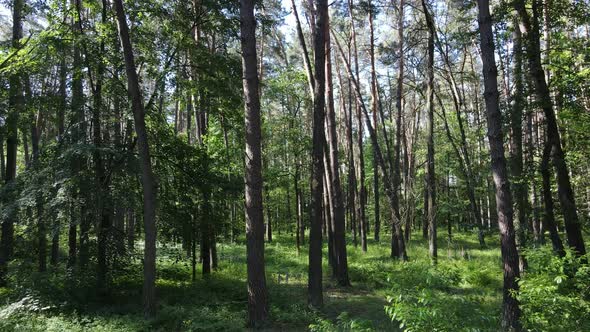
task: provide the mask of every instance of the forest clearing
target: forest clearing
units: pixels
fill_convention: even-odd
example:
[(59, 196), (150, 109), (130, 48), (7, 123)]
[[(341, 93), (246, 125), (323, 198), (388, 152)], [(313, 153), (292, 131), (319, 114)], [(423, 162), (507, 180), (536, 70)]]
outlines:
[(3, 0), (0, 9), (0, 331), (465, 331), (590, 331), (590, 268), (585, 244), (590, 228), (590, 4), (589, 0), (480, 0), (467, 2), (431, 0), (137, 0)]

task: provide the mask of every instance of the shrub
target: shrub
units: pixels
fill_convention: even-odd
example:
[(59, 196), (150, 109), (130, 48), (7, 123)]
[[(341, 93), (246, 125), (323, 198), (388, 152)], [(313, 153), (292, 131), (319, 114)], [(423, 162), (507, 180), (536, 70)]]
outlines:
[(577, 257), (569, 250), (563, 259), (553, 254), (549, 248), (527, 251), (529, 268), (523, 278), (519, 281), (520, 291), (517, 296), (520, 302), (522, 311), (522, 322), (525, 328), (532, 331), (590, 331), (590, 267), (584, 262), (588, 257)]

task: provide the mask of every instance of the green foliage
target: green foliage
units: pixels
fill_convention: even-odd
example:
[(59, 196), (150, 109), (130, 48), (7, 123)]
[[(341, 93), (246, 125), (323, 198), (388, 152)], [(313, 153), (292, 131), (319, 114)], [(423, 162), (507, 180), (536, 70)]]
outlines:
[(549, 247), (538, 250), (530, 250), (526, 253), (528, 258), (529, 268), (519, 283), (520, 289), (518, 296), (523, 313), (523, 326), (532, 331), (590, 331), (590, 291), (588, 287), (590, 283), (590, 268), (584, 261), (589, 257), (575, 257), (572, 252), (568, 250), (566, 256), (561, 258), (553, 254)]
[[(439, 257), (438, 265), (434, 266), (428, 261), (426, 251), (416, 259), (401, 265), (391, 276), (389, 280), (392, 287), (387, 298), (389, 303), (385, 308), (386, 313), (398, 328), (404, 331), (494, 331), (498, 329), (499, 325), (501, 277), (501, 270), (498, 264), (499, 251), (495, 250), (479, 250), (476, 244), (470, 241), (465, 243), (465, 247), (471, 252), (471, 259), (467, 260), (450, 256), (446, 258)], [(460, 234), (458, 241), (465, 241), (464, 236)], [(474, 236), (469, 240), (475, 240)], [(440, 253), (445, 249), (441, 248)]]
[(371, 321), (359, 319), (355, 319), (351, 318), (347, 312), (342, 312), (337, 318), (336, 322), (334, 324), (332, 321), (325, 319), (318, 319), (316, 323), (308, 325), (311, 332), (324, 332), (343, 331), (341, 332), (350, 331), (365, 332), (374, 331), (373, 325)]

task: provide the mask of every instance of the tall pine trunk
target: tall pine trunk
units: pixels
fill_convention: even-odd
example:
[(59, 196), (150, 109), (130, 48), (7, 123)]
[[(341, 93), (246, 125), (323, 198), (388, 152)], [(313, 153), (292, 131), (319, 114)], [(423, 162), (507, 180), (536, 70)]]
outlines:
[(402, 136), (403, 98), (403, 86), (405, 65), (404, 44), (404, 9), (405, 1), (401, 0), (399, 4), (399, 9), (397, 27), (397, 32), (399, 41), (398, 50), (399, 56), (396, 95), (396, 135), (394, 150), (394, 157), (392, 174), (393, 180), (393, 188), (395, 196), (395, 204), (390, 207), (393, 211), (394, 218), (392, 218), (391, 245), (391, 257), (400, 257), (400, 245), (400, 241), (404, 241), (404, 237), (399, 237), (395, 224), (401, 222), (399, 215), (401, 217), (398, 194), (401, 183), (401, 158)]
[(517, 20), (515, 20), (514, 29), (514, 70), (513, 74), (514, 80), (514, 86), (513, 103), (510, 118), (510, 170), (512, 178), (512, 184), (516, 211), (514, 221), (517, 248), (519, 253), (520, 267), (522, 272), (526, 267), (526, 260), (522, 250), (525, 246), (526, 208), (527, 199), (526, 188), (524, 181), (523, 164), (523, 132), (522, 127), (524, 103), (524, 90), (522, 78), (522, 50), (521, 33)]
[(428, 27), (428, 35), (427, 48), (428, 52), (427, 71), (427, 78), (426, 105), (428, 118), (427, 127), (427, 148), (426, 183), (427, 198), (425, 203), (427, 204), (428, 235), (429, 241), (429, 254), (433, 263), (437, 263), (437, 245), (436, 212), (436, 192), (435, 171), (434, 148), (434, 44), (435, 30), (434, 21), (425, 0), (421, 0), (422, 6), (425, 16), (426, 23)]
[[(378, 97), (378, 85), (375, 64), (375, 48), (374, 25), (374, 8), (370, 0), (368, 1), (370, 40), (369, 52), (371, 67), (371, 92), (372, 102), (373, 122), (376, 128), (378, 126), (378, 108), (379, 104)], [(379, 199), (380, 201), (379, 192), (379, 177), (376, 153), (377, 152), (373, 151), (373, 159), (372, 163), (373, 169), (373, 186), (374, 212), (374, 237), (375, 241), (379, 241), (380, 235), (380, 210)]]
[(312, 193), (309, 248), (308, 293), (308, 302), (310, 306), (317, 308), (323, 306), (322, 281), (322, 209), (324, 165), (323, 161), (325, 136), (324, 131), (325, 83), (325, 49), (327, 17), (328, 13), (327, 0), (316, 0), (316, 15), (314, 32), (315, 70), (313, 122), (312, 147), (312, 178), (311, 189)]
[(512, 292), (519, 289), (517, 280), (520, 276), (518, 255), (515, 240), (515, 232), (513, 222), (513, 216), (512, 199), (504, 152), (501, 111), (499, 105), (499, 98), (497, 76), (497, 69), (495, 61), (495, 48), (492, 29), (492, 20), (489, 7), (489, 0), (478, 0), (480, 41), (484, 81), (484, 94), (488, 124), (488, 138), (490, 147), (491, 167), (496, 190), (496, 207), (498, 215), (498, 223), (500, 231), (501, 249), (503, 264), (503, 304), (502, 325), (503, 329), (511, 329), (520, 330), (520, 310), (518, 301)]
[(261, 126), (259, 85), (257, 69), (256, 40), (255, 33), (254, 0), (240, 0), (242, 65), (244, 98), (245, 102), (246, 155), (245, 160), (246, 169), (245, 174), (245, 206), (247, 249), (248, 307), (248, 321), (250, 326), (257, 327), (267, 320), (269, 312), (268, 295), (265, 276), (264, 247), (264, 228), (262, 198), (262, 191), (263, 181), (262, 177)]
[[(357, 176), (359, 187), (357, 201), (357, 220), (360, 239), (361, 239), (361, 247), (363, 252), (367, 252), (366, 215), (367, 191), (365, 180), (365, 170), (363, 142), (363, 124), (361, 106), (357, 101), (356, 104), (356, 118), (358, 127), (357, 130), (357, 142), (359, 151), (358, 158), (358, 178)], [(355, 63), (355, 71), (356, 77), (359, 77), (359, 72), (358, 53), (356, 31), (353, 12), (353, 2), (349, 0), (349, 16), (351, 24), (351, 31), (352, 45)]]

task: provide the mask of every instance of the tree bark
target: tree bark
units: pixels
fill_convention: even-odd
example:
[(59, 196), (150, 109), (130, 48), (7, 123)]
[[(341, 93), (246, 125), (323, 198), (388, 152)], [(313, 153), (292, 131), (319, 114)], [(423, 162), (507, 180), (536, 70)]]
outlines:
[(428, 221), (429, 254), (433, 263), (437, 264), (437, 245), (436, 212), (436, 185), (435, 176), (434, 143), (434, 47), (435, 27), (433, 18), (426, 3), (426, 0), (421, 0), (422, 6), (425, 16), (426, 23), (429, 30), (427, 46), (428, 51), (427, 72), (427, 96), (426, 105), (428, 117), (427, 128), (427, 157), (426, 176), (427, 198), (428, 213), (427, 217)]
[(149, 317), (154, 316), (156, 309), (155, 282), (156, 278), (156, 220), (157, 186), (152, 170), (145, 119), (145, 113), (141, 90), (136, 69), (133, 50), (129, 35), (129, 30), (123, 5), (122, 0), (113, 0), (117, 18), (117, 24), (120, 40), (123, 50), (127, 77), (128, 93), (131, 99), (138, 144), (140, 159), (141, 176), (143, 188), (144, 228), (145, 235), (144, 254), (144, 271), (143, 298), (144, 316)]
[[(95, 177), (97, 188), (97, 204), (99, 220), (98, 223), (99, 227), (97, 240), (98, 244), (97, 261), (97, 287), (100, 292), (106, 292), (107, 277), (108, 271), (108, 256), (107, 252), (109, 241), (111, 235), (112, 217), (113, 213), (108, 200), (108, 185), (104, 167), (100, 150), (102, 146), (102, 137), (101, 114), (103, 106), (102, 93), (102, 84), (104, 72), (104, 65), (99, 61), (96, 71), (93, 95), (94, 104), (93, 113), (93, 140), (94, 146), (93, 158), (95, 170)], [(102, 23), (107, 24), (107, 1), (102, 0)], [(99, 47), (101, 54), (104, 53), (104, 42), (101, 41)], [(88, 68), (89, 74), (92, 68)]]
[[(357, 179), (359, 185), (357, 201), (357, 219), (362, 251), (367, 252), (366, 215), (367, 191), (365, 180), (365, 174), (363, 140), (363, 124), (361, 107), (357, 101), (356, 106), (356, 118), (358, 126), (357, 131), (357, 140), (359, 152), (358, 157), (358, 175)], [(353, 12), (353, 2), (349, 0), (349, 16), (351, 23), (351, 30), (352, 46), (354, 54), (355, 64), (354, 70), (355, 68), (356, 77), (359, 77), (358, 51), (357, 44), (356, 31)]]
[[(394, 149), (393, 169), (392, 173), (393, 179), (393, 188), (395, 196), (395, 203), (390, 207), (397, 218), (392, 218), (392, 226), (396, 223), (400, 223), (401, 219), (395, 219), (401, 217), (398, 194), (401, 182), (401, 157), (402, 135), (403, 101), (403, 88), (405, 64), (404, 43), (404, 11), (405, 1), (401, 0), (399, 6), (399, 10), (397, 26), (397, 31), (399, 42), (398, 54), (399, 54), (397, 83), (396, 94), (396, 137)], [(400, 252), (400, 240), (403, 244), (403, 238), (398, 236), (397, 231), (391, 231), (391, 257), (398, 257), (405, 254)], [(395, 225), (392, 229), (396, 229)]]
[(301, 51), (305, 69), (308, 80), (308, 82), (310, 89), (310, 94), (313, 99), (314, 91), (314, 79), (313, 72), (310, 59), (302, 28), (297, 9), (295, 2), (295, 0), (291, 0), (292, 8), (296, 23), (297, 34), (299, 43), (301, 47)]
[[(66, 93), (67, 83), (66, 48), (63, 48), (60, 55), (59, 76), (59, 104), (56, 117), (58, 134), (58, 141), (62, 141), (65, 129), (65, 112), (67, 105), (67, 91)], [(59, 258), (59, 247), (61, 228), (59, 221), (56, 217), (53, 224), (51, 255), (50, 264), (54, 266), (57, 265)]]
[(328, 10), (327, 0), (315, 0), (316, 8), (314, 35), (315, 67), (314, 82), (314, 99), (312, 145), (312, 191), (309, 250), (308, 293), (308, 302), (311, 307), (320, 308), (323, 304), (322, 281), (322, 207), (324, 164), (323, 161), (325, 136), (324, 131), (325, 83), (325, 47)]
[(520, 330), (520, 310), (518, 300), (511, 292), (518, 291), (519, 287), (517, 281), (520, 276), (518, 254), (516, 248), (513, 216), (512, 199), (504, 152), (501, 111), (499, 105), (499, 98), (497, 76), (497, 69), (495, 61), (495, 49), (492, 28), (492, 20), (489, 7), (489, 0), (478, 0), (477, 4), (479, 11), (478, 21), (479, 25), (481, 53), (483, 67), (484, 85), (484, 95), (487, 113), (488, 125), (488, 138), (490, 147), (491, 165), (493, 177), (496, 188), (496, 203), (498, 215), (498, 223), (500, 231), (501, 249), (504, 270), (502, 328)]
[[(19, 74), (14, 73), (9, 77), (9, 112), (6, 120), (7, 136), (6, 143), (7, 149), (6, 164), (5, 185), (11, 184), (16, 178), (17, 153), (18, 135), (18, 122), (19, 114), (22, 113), (24, 106), (22, 79)], [(2, 232), (0, 240), (0, 286), (5, 286), (8, 261), (12, 260), (14, 236), (14, 223), (17, 222), (17, 215), (16, 208), (13, 208), (2, 222), (1, 226)], [(24, 6), (24, 0), (14, 0), (13, 5), (12, 47), (16, 49), (20, 47), (20, 40), (23, 35), (22, 23)]]
[(551, 144), (547, 142), (543, 150), (542, 159), (540, 167), (540, 171), (542, 178), (542, 193), (544, 204), (544, 221), (543, 219), (544, 226), (549, 232), (553, 250), (558, 256), (563, 257), (565, 256), (565, 252), (563, 244), (558, 232), (554, 214), (554, 204), (551, 189), (551, 174), (549, 168), (551, 149), (552, 149)]
[[(369, 9), (368, 9), (370, 37), (370, 44), (369, 51), (371, 67), (371, 89), (373, 120), (373, 122), (377, 128), (378, 125), (378, 109), (379, 105), (378, 100), (378, 86), (375, 65), (375, 53), (374, 20), (374, 9), (375, 9), (370, 0), (368, 3)], [(373, 181), (374, 217), (374, 238), (378, 243), (380, 236), (380, 227), (379, 184), (379, 180), (378, 167), (375, 154), (373, 150)]]
[(515, 20), (513, 37), (514, 43), (513, 49), (514, 55), (514, 70), (513, 74), (514, 84), (513, 103), (510, 118), (510, 167), (516, 212), (514, 220), (515, 232), (517, 249), (519, 253), (520, 268), (523, 272), (527, 265), (525, 257), (522, 251), (526, 244), (525, 240), (527, 189), (524, 181), (523, 164), (523, 132), (522, 127), (524, 103), (524, 90), (522, 78), (522, 44), (521, 32), (517, 20)]
[(5, 162), (5, 154), (4, 143), (5, 145), (4, 138), (4, 133), (0, 131), (0, 181), (4, 182), (5, 180), (6, 165)]
[(263, 181), (262, 177), (261, 126), (259, 85), (257, 70), (256, 42), (255, 31), (256, 21), (254, 15), (254, 0), (241, 0), (240, 2), (242, 65), (244, 98), (245, 102), (246, 154), (245, 163), (246, 167), (245, 176), (245, 207), (247, 251), (248, 299), (248, 322), (250, 326), (257, 327), (266, 321), (269, 313), (268, 294), (266, 286), (264, 251), (264, 228), (262, 198)]

